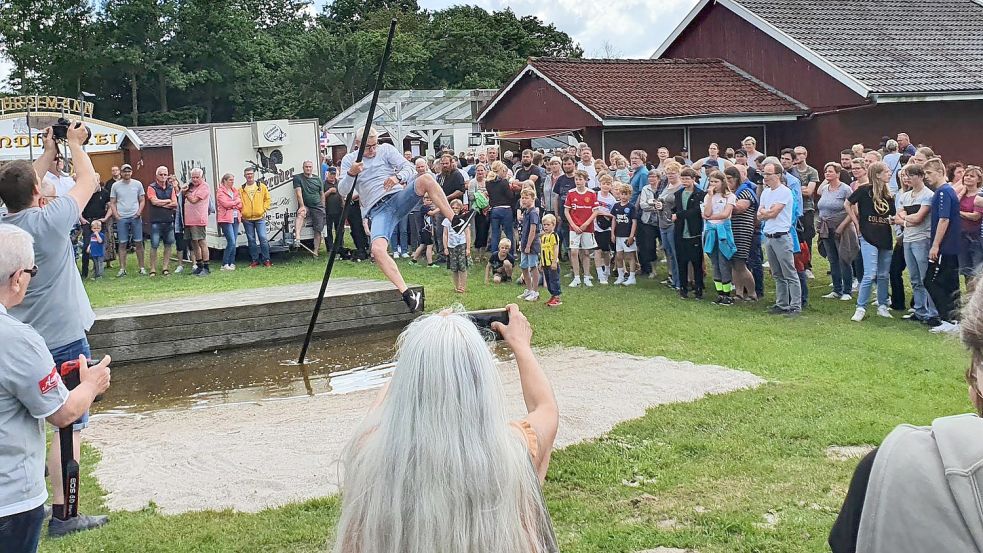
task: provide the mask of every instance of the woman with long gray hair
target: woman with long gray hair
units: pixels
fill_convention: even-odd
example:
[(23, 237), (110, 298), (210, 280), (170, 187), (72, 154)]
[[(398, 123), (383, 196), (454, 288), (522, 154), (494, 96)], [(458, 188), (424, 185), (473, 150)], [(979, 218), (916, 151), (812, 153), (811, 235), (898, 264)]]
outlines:
[(545, 477), (558, 424), (558, 412), (552, 389), (531, 349), (532, 329), (515, 304), (508, 306), (509, 324), (492, 323), (514, 353), (528, 414), (522, 420), (509, 422), (501, 376), (492, 352), (474, 323), (463, 314), (446, 311), (416, 319), (399, 337), (395, 374), (343, 452), (342, 510), (334, 552), (339, 553), (421, 553), (428, 552), (549, 553), (557, 550), (550, 519), (540, 488)]

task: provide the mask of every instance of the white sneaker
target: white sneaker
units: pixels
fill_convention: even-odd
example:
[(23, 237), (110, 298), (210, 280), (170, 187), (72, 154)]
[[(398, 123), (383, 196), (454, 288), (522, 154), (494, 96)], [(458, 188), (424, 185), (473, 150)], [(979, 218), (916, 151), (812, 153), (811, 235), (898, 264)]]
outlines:
[(148, 274), (145, 268), (141, 267), (139, 270), (139, 274), (145, 276)]
[(886, 318), (893, 318), (893, 316), (890, 312), (890, 309), (885, 305), (880, 305), (877, 309), (877, 315)]
[(183, 271), (183, 265), (179, 265), (175, 268), (174, 273), (177, 274), (182, 273)]
[(865, 317), (866, 313), (866, 309), (862, 307), (858, 307), (855, 312), (851, 319), (852, 321), (857, 322), (861, 322)]
[(620, 285), (624, 283), (626, 279), (625, 279), (624, 275), (620, 274), (619, 274), (617, 278), (613, 283), (615, 285)]
[(229, 265), (225, 264), (223, 264), (220, 269), (222, 271), (226, 271), (230, 270)]
[(401, 256), (403, 258), (409, 258), (410, 256), (411, 255), (407, 252), (403, 252)]
[(958, 325), (946, 321), (942, 321), (940, 325), (930, 328), (929, 332), (936, 333), (945, 333), (952, 332), (958, 329)]
[(233, 270), (232, 271), (236, 270), (236, 265), (234, 264), (230, 264), (229, 266), (229, 270)]
[(525, 301), (534, 302), (539, 300), (541, 295), (537, 292), (531, 292), (526, 298), (525, 296)]
[(593, 287), (592, 279), (589, 277), (585, 277), (584, 280), (584, 285), (587, 287)]
[(579, 276), (575, 276), (569, 285), (569, 287), (574, 287), (572, 288), (579, 287), (581, 284), (581, 279)]
[(830, 299), (836, 299), (840, 298), (840, 294), (836, 293), (835, 291), (829, 293), (822, 296), (823, 298)]
[(623, 284), (626, 286), (630, 286), (635, 285), (637, 284), (635, 275), (629, 275), (629, 277), (625, 280)]
[(850, 301), (853, 299), (851, 295), (849, 294), (842, 294), (839, 299), (842, 301)]
[(607, 278), (606, 276), (603, 278), (599, 278), (598, 280), (598, 284), (604, 285), (608, 285), (609, 283)]
[(119, 278), (125, 276), (126, 276), (127, 273), (126, 273), (125, 269), (120, 269), (117, 274), (118, 279)]
[(815, 276), (812, 270), (810, 269), (806, 269), (805, 272), (806, 278), (809, 279), (815, 279)]
[(770, 263), (767, 261), (766, 261), (762, 263), (762, 268), (770, 268)]
[(523, 293), (517, 296), (517, 299), (524, 300), (528, 298), (528, 297), (532, 292), (531, 290), (527, 289), (523, 291)]
[(854, 280), (852, 286), (852, 292), (856, 293), (859, 289), (859, 280), (855, 279)]

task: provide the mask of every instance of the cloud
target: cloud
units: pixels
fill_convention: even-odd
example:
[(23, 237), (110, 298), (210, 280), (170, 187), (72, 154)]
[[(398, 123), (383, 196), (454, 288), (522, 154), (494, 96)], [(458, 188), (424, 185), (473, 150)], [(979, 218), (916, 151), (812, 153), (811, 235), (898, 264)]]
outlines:
[[(533, 15), (567, 33), (582, 46), (586, 57), (609, 57), (648, 58), (696, 3), (696, 0), (581, 0), (556, 0), (547, 3), (539, 0), (478, 0), (474, 3), (488, 10), (502, 10), (509, 7), (519, 16)], [(420, 0), (420, 6), (429, 9), (441, 9), (453, 4), (461, 3), (447, 0)]]

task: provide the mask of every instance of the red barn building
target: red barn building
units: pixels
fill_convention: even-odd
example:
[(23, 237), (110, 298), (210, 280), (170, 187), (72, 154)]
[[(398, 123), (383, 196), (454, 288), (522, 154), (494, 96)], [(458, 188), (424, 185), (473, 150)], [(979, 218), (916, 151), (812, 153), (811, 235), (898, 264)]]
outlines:
[(785, 129), (783, 145), (802, 144), (809, 148), (814, 164), (838, 159), (838, 151), (858, 142), (876, 148), (882, 136), (908, 132), (913, 143), (929, 145), (948, 160), (980, 161), (982, 155), (973, 130), (983, 118), (983, 3), (979, 0), (910, 0), (903, 2), (887, 0), (701, 0), (655, 53), (652, 58), (719, 57), (808, 106), (810, 114)]
[(699, 156), (710, 141), (738, 145), (745, 136), (753, 135), (761, 142), (780, 141), (781, 123), (794, 121), (808, 112), (806, 106), (725, 61), (712, 59), (610, 60), (604, 59), (532, 58), (520, 72), (488, 102), (477, 119), (483, 129), (508, 132), (508, 140), (523, 140), (575, 131), (600, 155), (614, 149), (626, 153), (635, 148), (646, 149), (653, 158), (658, 147), (667, 146), (673, 154), (689, 144), (700, 145)]

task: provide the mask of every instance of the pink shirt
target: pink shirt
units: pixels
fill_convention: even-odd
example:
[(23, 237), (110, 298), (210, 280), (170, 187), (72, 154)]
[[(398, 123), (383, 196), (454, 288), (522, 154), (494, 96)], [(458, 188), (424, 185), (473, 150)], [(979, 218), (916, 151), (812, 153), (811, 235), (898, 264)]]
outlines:
[[(208, 222), (208, 212), (210, 192), (208, 183), (203, 183), (192, 190), (185, 192), (184, 219), (185, 226), (207, 226)], [(198, 199), (197, 203), (191, 203), (190, 198)]]
[(243, 207), (239, 189), (236, 187), (228, 188), (221, 185), (216, 193), (217, 207), (217, 223), (231, 223), (235, 220), (240, 218), (240, 213)]

